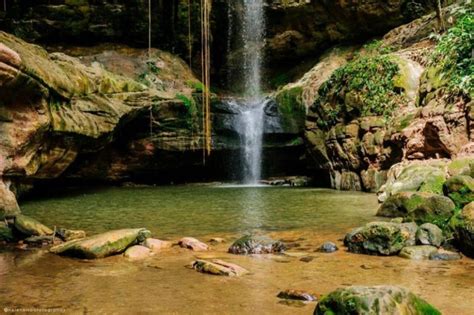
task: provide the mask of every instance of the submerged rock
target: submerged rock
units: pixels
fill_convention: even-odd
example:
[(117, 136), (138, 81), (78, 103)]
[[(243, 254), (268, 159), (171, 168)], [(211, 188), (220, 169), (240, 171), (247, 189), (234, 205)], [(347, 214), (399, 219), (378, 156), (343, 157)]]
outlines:
[(190, 237), (184, 237), (186, 238), (182, 238), (178, 243), (180, 247), (189, 249), (195, 251), (205, 251), (209, 250), (209, 246), (206, 244), (194, 238)]
[(438, 251), (431, 254), (430, 254), (429, 258), (430, 260), (447, 261), (457, 260), (462, 259), (462, 255), (457, 252), (450, 251), (442, 249), (438, 249)]
[(50, 252), (61, 255), (71, 256), (78, 258), (84, 258), (91, 259), (102, 258), (122, 252), (131, 246), (145, 241), (152, 234), (147, 230), (143, 228), (139, 229), (128, 229), (116, 230), (92, 236), (82, 239), (70, 241), (60, 245), (51, 248)]
[(338, 250), (338, 248), (336, 244), (332, 242), (326, 242), (321, 245), (321, 246), (318, 250), (319, 252), (328, 253), (332, 253)]
[(147, 238), (143, 245), (148, 248), (153, 252), (158, 252), (162, 250), (163, 249), (170, 248), (172, 247), (172, 243), (167, 241), (159, 240), (160, 239)]
[(450, 178), (445, 182), (443, 187), (445, 195), (452, 199), (458, 207), (463, 207), (467, 204), (474, 201), (474, 180), (471, 176), (465, 175), (457, 175), (459, 176), (454, 176)]
[(212, 238), (208, 241), (212, 244), (216, 244), (223, 243), (225, 242), (225, 239), (224, 238), (214, 237), (216, 238)]
[(229, 249), (228, 252), (234, 254), (246, 255), (249, 254), (264, 254), (284, 252), (286, 249), (285, 245), (282, 242), (273, 240), (273, 239), (263, 236), (246, 235), (239, 239), (234, 242)]
[(429, 259), (431, 255), (437, 252), (438, 250), (436, 247), (428, 245), (423, 245), (419, 246), (409, 246), (405, 247), (400, 251), (399, 256), (403, 258), (414, 260), (420, 260)]
[(455, 205), (449, 198), (440, 195), (429, 193), (422, 193), (400, 192), (390, 197), (382, 204), (377, 213), (378, 216), (389, 217), (403, 217), (405, 221), (414, 221), (419, 224), (428, 223), (432, 223), (438, 225), (444, 225), (451, 217), (454, 213)]
[(69, 241), (79, 239), (85, 238), (87, 236), (85, 231), (81, 230), (70, 230), (62, 228), (61, 228), (57, 230), (56, 233), (59, 237), (65, 241)]
[(52, 235), (54, 231), (52, 230), (38, 221), (30, 217), (21, 214), (15, 215), (14, 224), (15, 229), (25, 235), (30, 236), (39, 236)]
[(416, 234), (417, 243), (421, 245), (430, 245), (434, 246), (439, 247), (441, 246), (445, 239), (443, 233), (443, 231), (437, 226), (433, 224), (429, 223), (424, 223), (426, 224), (421, 225), (418, 230)]
[(400, 287), (392, 286), (377, 286), (371, 287), (353, 286), (346, 288), (337, 290), (322, 298), (318, 304), (314, 312), (315, 315), (344, 314), (365, 314), (396, 315), (401, 314), (424, 315), (441, 315), (441, 313), (434, 307), (408, 290)]
[(381, 222), (371, 222), (362, 227), (355, 229), (346, 235), (344, 242), (350, 252), (377, 255), (397, 255), (403, 247), (415, 245), (415, 238), (417, 229), (417, 225), (414, 223), (405, 223)]
[(281, 291), (277, 296), (278, 298), (285, 299), (295, 300), (308, 301), (317, 301), (317, 298), (315, 294), (314, 294), (299, 290), (284, 290), (286, 291)]
[(151, 250), (147, 247), (139, 245), (135, 245), (126, 249), (124, 256), (125, 257), (131, 260), (141, 260), (146, 258), (150, 256), (151, 252)]
[(214, 275), (229, 276), (240, 276), (249, 272), (247, 270), (235, 264), (229, 263), (218, 259), (214, 259), (210, 261), (204, 260), (197, 260), (192, 263), (192, 267), (199, 272), (206, 273)]

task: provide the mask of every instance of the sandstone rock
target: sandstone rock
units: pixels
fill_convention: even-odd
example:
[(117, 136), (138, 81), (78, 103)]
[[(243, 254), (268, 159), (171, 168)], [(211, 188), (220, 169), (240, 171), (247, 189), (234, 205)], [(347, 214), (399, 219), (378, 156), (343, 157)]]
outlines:
[(440, 247), (443, 243), (445, 239), (443, 232), (439, 227), (433, 224), (429, 223), (425, 223), (420, 226), (416, 234), (417, 242), (418, 244), (423, 245), (431, 245), (436, 247)]
[(285, 246), (282, 242), (273, 240), (269, 238), (264, 236), (246, 235), (234, 242), (231, 246), (228, 251), (229, 253), (242, 255), (255, 254), (266, 254), (282, 252), (286, 250)]
[(356, 229), (346, 235), (344, 242), (350, 252), (385, 256), (398, 254), (402, 249), (403, 247), (415, 245), (415, 239), (417, 228), (416, 224), (412, 223), (401, 223), (403, 224), (388, 222), (373, 222)]
[(36, 220), (27, 216), (20, 214), (15, 216), (14, 222), (14, 226), (16, 230), (27, 236), (39, 236), (52, 235), (54, 231), (52, 230)]
[(149, 257), (151, 253), (151, 250), (147, 247), (139, 245), (135, 245), (126, 249), (123, 256), (130, 260), (141, 260), (145, 259)]
[(427, 245), (423, 245), (419, 246), (409, 246), (405, 247), (400, 251), (399, 256), (403, 258), (414, 260), (420, 260), (429, 259), (431, 255), (438, 252), (438, 250), (436, 247)]
[(442, 249), (438, 249), (438, 251), (430, 254), (429, 259), (432, 260), (446, 261), (457, 260), (462, 259), (462, 257), (459, 253)]
[(129, 229), (115, 230), (81, 239), (77, 240), (73, 240), (51, 248), (50, 251), (56, 254), (81, 258), (91, 259), (102, 258), (123, 252), (129, 247), (145, 241), (151, 234), (147, 229), (142, 228), (140, 229)]
[(285, 299), (295, 300), (310, 301), (317, 301), (317, 298), (315, 294), (306, 292), (307, 291), (296, 290), (292, 290), (288, 289), (290, 290), (281, 291), (277, 296), (278, 298)]
[(215, 275), (228, 276), (232, 277), (233, 276), (240, 276), (248, 273), (248, 271), (240, 266), (217, 259), (214, 259), (210, 261), (204, 260), (197, 260), (192, 263), (193, 268), (200, 272)]
[(318, 304), (314, 312), (315, 315), (339, 314), (381, 314), (392, 315), (403, 314), (424, 315), (428, 314), (437, 315), (441, 314), (438, 310), (419, 297), (404, 288), (392, 286), (379, 286), (371, 287), (354, 286), (337, 290), (323, 297)]
[[(0, 220), (2, 220), (6, 217), (11, 217), (16, 215), (20, 213), (20, 209), (16, 200), (16, 197), (10, 189), (10, 182), (0, 179)], [(1, 162), (1, 157), (0, 160)]]
[(471, 176), (465, 175), (457, 175), (459, 176), (454, 176), (448, 179), (444, 184), (444, 191), (445, 195), (452, 199), (458, 207), (463, 207), (467, 204), (474, 201), (474, 180)]
[(209, 246), (206, 244), (194, 238), (188, 237), (184, 237), (186, 238), (183, 238), (178, 242), (179, 246), (195, 251), (205, 251), (209, 250)]
[(405, 221), (414, 221), (420, 224), (425, 223), (432, 223), (442, 227), (445, 225), (454, 213), (455, 207), (454, 203), (449, 198), (435, 194), (429, 193), (422, 193), (400, 192), (388, 198), (380, 207), (377, 213), (378, 216), (391, 217), (403, 217)]
[(158, 252), (164, 249), (170, 248), (172, 247), (172, 243), (167, 241), (159, 240), (160, 239), (147, 238), (143, 244), (144, 246), (148, 248), (153, 252)]
[(321, 245), (321, 246), (318, 250), (318, 251), (326, 253), (332, 253), (338, 250), (338, 248), (336, 244), (332, 242), (326, 242)]

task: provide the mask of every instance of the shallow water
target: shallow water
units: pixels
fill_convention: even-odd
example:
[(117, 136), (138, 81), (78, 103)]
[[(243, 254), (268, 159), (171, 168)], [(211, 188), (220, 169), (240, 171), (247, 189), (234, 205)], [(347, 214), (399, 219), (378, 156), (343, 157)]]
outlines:
[[(391, 284), (405, 286), (429, 301), (446, 314), (473, 314), (474, 261), (466, 258), (456, 262), (410, 261), (395, 257), (378, 257), (350, 254), (345, 251), (340, 240), (350, 229), (376, 219), (377, 202), (375, 195), (314, 189), (293, 189), (289, 188), (184, 186), (178, 187), (135, 188), (109, 188), (83, 193), (73, 193), (60, 197), (26, 202), (22, 206), (23, 211), (47, 224), (85, 230), (91, 234), (124, 227), (148, 227), (156, 237), (175, 241), (184, 236), (194, 236), (206, 241), (213, 237), (224, 237), (227, 241), (204, 253), (196, 253), (176, 247), (154, 256), (143, 262), (129, 262), (119, 256), (96, 261), (83, 261), (55, 256), (42, 250), (20, 251), (5, 251), (0, 254), (0, 308), (59, 308), (71, 313), (219, 314), (311, 314), (315, 306), (314, 302), (301, 307), (283, 305), (276, 296), (281, 289), (303, 289), (322, 295), (342, 286)], [(250, 232), (266, 234), (293, 244), (287, 255), (269, 255), (246, 257), (227, 254), (226, 250), (235, 238)], [(240, 278), (225, 278), (201, 274), (185, 267), (196, 257), (217, 257), (243, 266), (252, 273)], [(333, 254), (324, 254), (313, 251), (326, 240), (337, 242), (341, 250)], [(314, 259), (307, 263), (299, 259), (309, 256)]]

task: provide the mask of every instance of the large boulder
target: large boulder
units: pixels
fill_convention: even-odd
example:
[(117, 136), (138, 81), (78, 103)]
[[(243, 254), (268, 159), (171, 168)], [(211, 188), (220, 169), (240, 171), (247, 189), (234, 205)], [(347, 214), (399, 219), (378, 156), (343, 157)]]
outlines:
[(379, 286), (371, 287), (354, 286), (337, 290), (322, 298), (318, 304), (314, 312), (315, 315), (346, 314), (358, 314), (389, 315), (409, 314), (416, 315), (436, 315), (441, 314), (437, 309), (419, 297), (408, 290), (400, 287), (390, 286)]
[(458, 207), (462, 208), (467, 204), (474, 201), (474, 180), (471, 176), (465, 175), (457, 175), (459, 176), (454, 176), (448, 179), (444, 184), (444, 191), (445, 195), (452, 199)]
[(92, 236), (82, 239), (70, 241), (60, 245), (51, 248), (50, 251), (56, 254), (81, 258), (92, 259), (101, 258), (120, 253), (124, 251), (131, 246), (145, 241), (151, 234), (148, 230), (141, 228), (139, 229), (128, 229), (116, 230)]
[(14, 228), (24, 235), (29, 236), (40, 236), (51, 235), (53, 234), (53, 230), (36, 220), (32, 218), (25, 215), (20, 214), (15, 216), (14, 221)]
[(285, 246), (282, 242), (273, 240), (273, 239), (264, 236), (246, 235), (239, 239), (234, 242), (228, 250), (229, 253), (242, 255), (253, 254), (266, 254), (282, 252), (286, 250)]
[(419, 224), (428, 223), (432, 223), (442, 227), (447, 223), (454, 213), (455, 205), (449, 198), (440, 195), (429, 193), (400, 192), (388, 198), (380, 207), (377, 213), (378, 216), (397, 218), (395, 217), (403, 217), (405, 221), (413, 221)]
[(474, 201), (465, 206), (459, 215), (456, 215), (450, 223), (454, 230), (454, 234), (456, 242), (460, 250), (467, 256), (474, 258)]
[(413, 223), (376, 222), (371, 222), (362, 227), (358, 228), (347, 234), (343, 242), (350, 252), (365, 254), (389, 256), (398, 254), (404, 247), (415, 245), (415, 240), (417, 229), (417, 225)]

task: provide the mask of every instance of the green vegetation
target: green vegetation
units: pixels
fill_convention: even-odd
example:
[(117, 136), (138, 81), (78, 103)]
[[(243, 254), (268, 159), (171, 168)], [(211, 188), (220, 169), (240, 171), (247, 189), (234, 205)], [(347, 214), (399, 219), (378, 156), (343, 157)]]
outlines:
[[(337, 123), (340, 119), (364, 116), (380, 115), (388, 118), (396, 106), (403, 98), (400, 92), (396, 90), (394, 82), (395, 77), (399, 74), (400, 68), (393, 58), (387, 55), (358, 55), (355, 59), (342, 67), (336, 70), (331, 76), (320, 88), (318, 92), (319, 95), (314, 104), (321, 117), (318, 123), (321, 127), (328, 127)], [(373, 42), (368, 48), (372, 51), (378, 49), (379, 44)]]
[(474, 10), (470, 9), (461, 13), (458, 17), (455, 25), (446, 32), (440, 39), (434, 53), (432, 54), (429, 66), (435, 67), (441, 70), (441, 75), (448, 79), (448, 88), (455, 92), (464, 92), (474, 97), (474, 60), (473, 56), (474, 42)]

